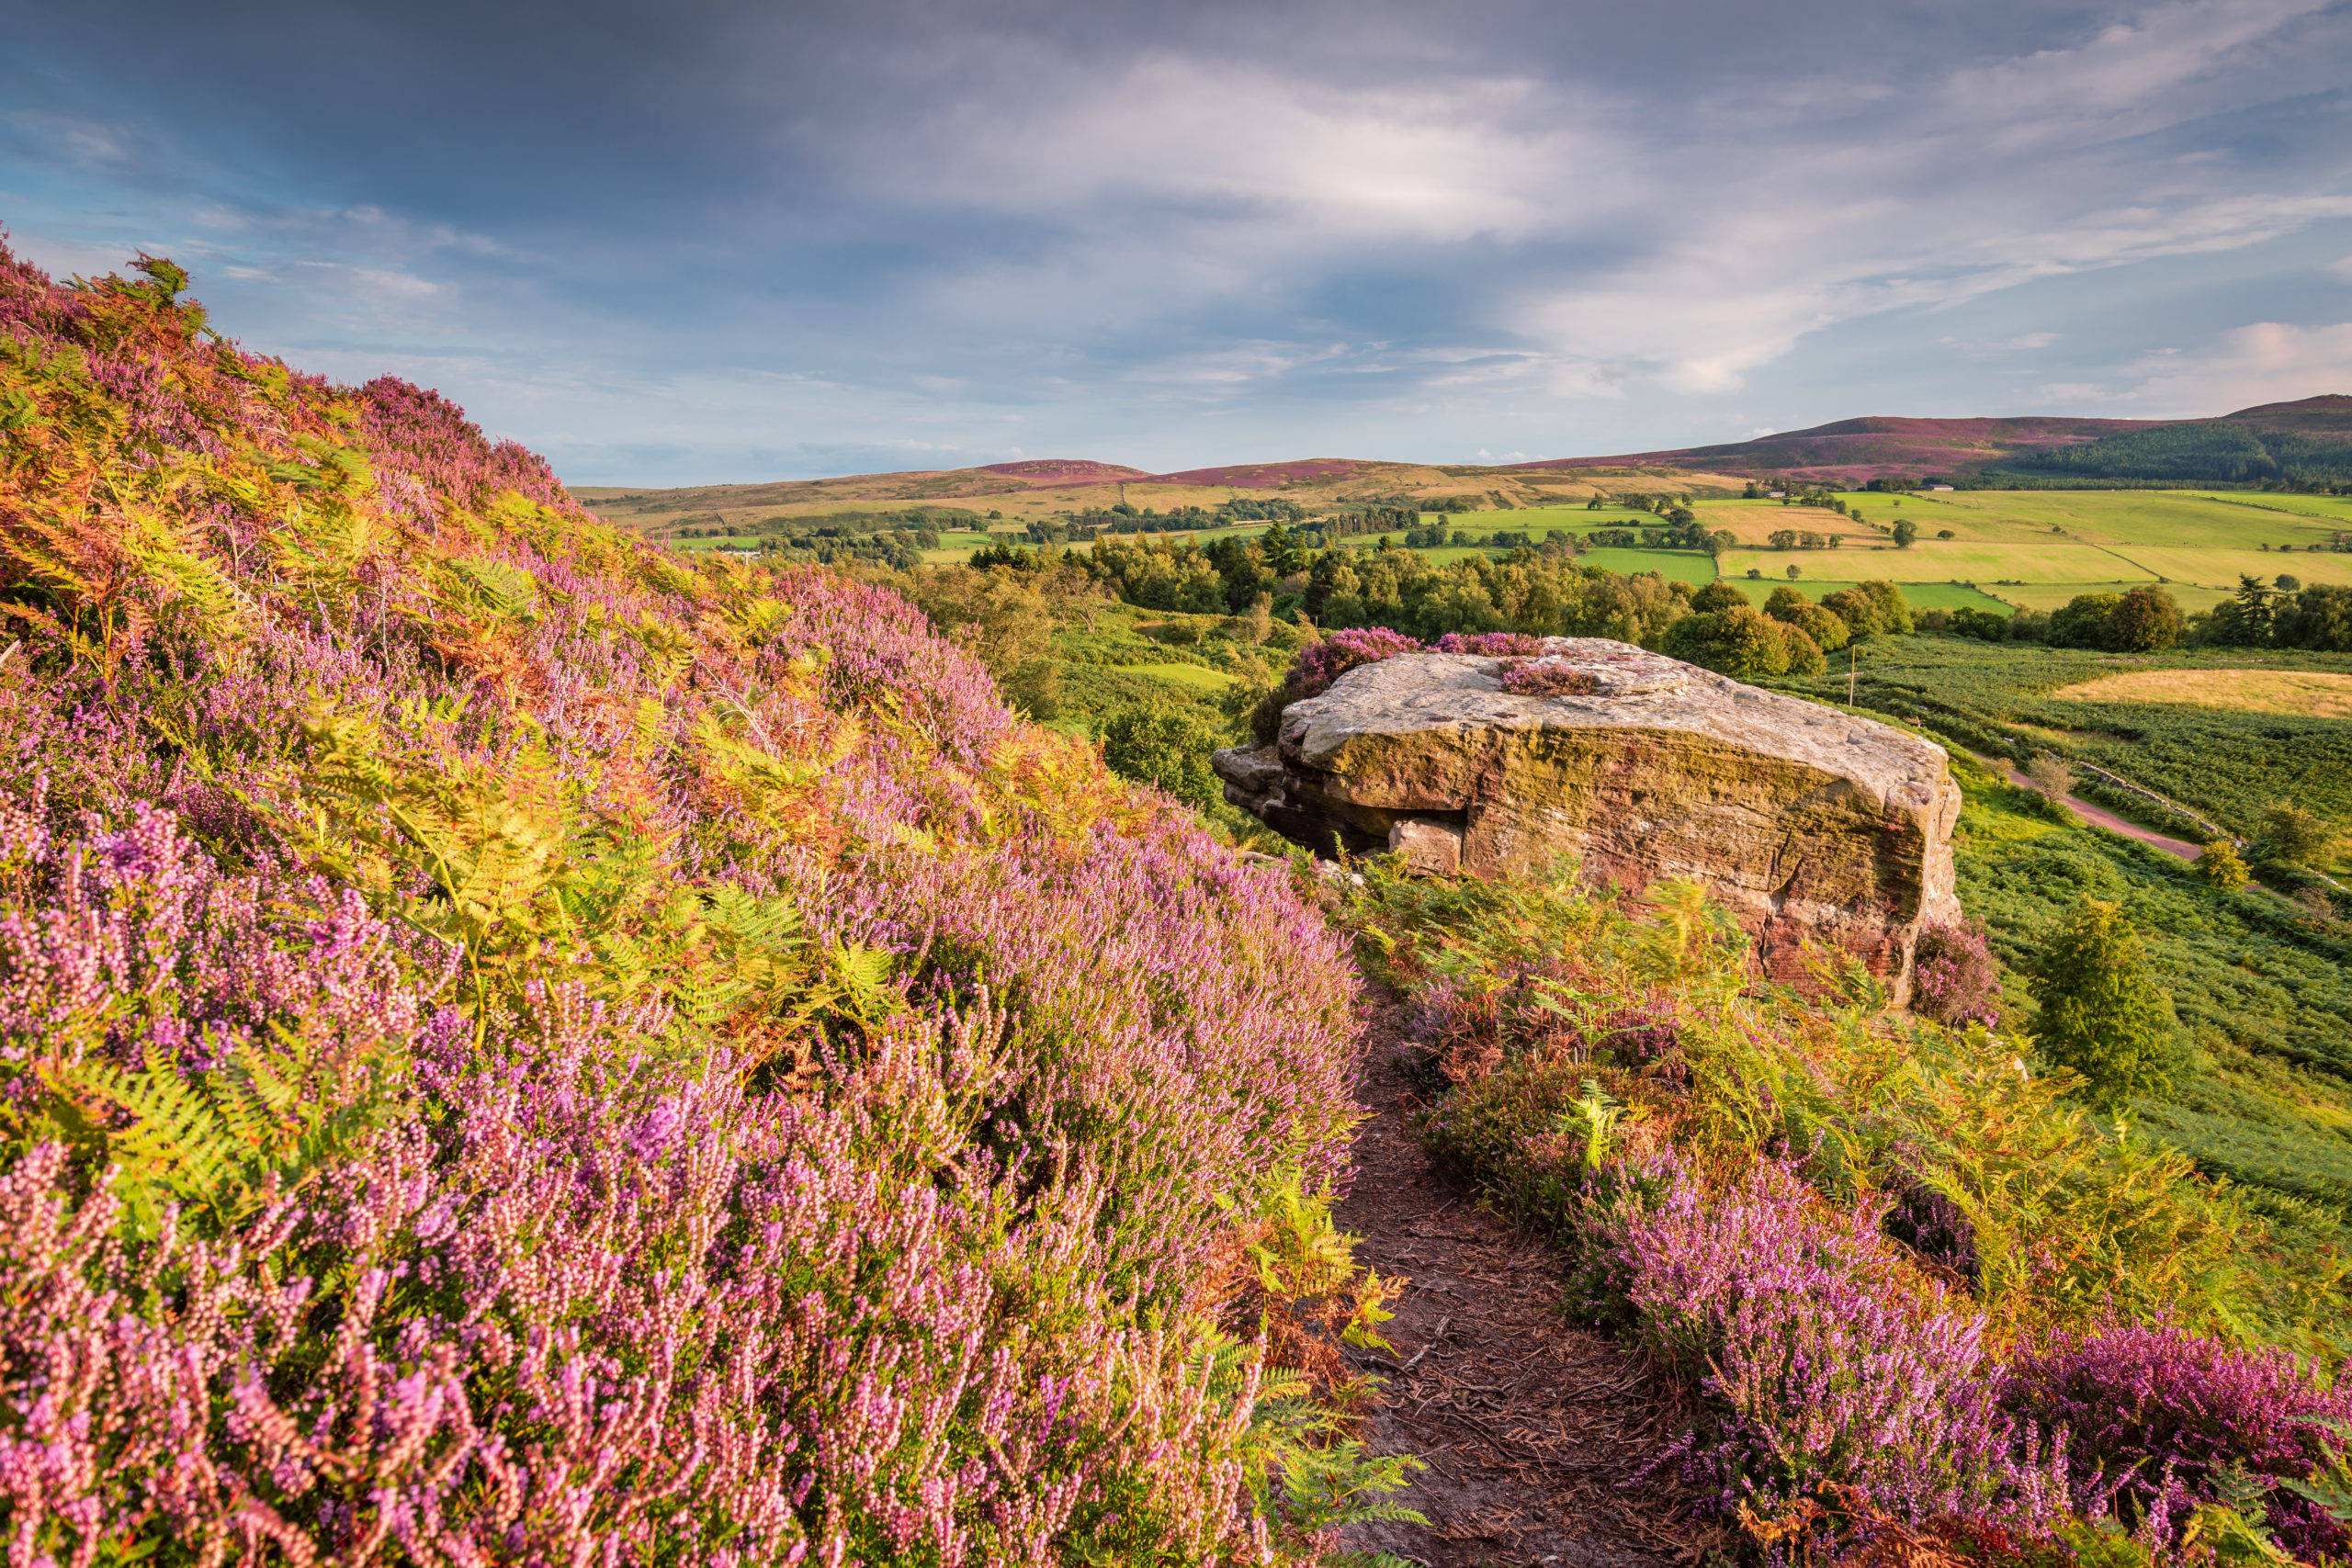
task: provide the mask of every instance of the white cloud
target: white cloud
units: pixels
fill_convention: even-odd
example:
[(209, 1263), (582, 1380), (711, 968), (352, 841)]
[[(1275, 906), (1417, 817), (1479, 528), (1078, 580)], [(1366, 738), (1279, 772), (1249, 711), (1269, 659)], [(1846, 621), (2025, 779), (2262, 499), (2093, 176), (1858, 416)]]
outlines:
[(2320, 394), (2352, 392), (2352, 321), (2331, 325), (2301, 326), (2260, 321), (2233, 330), (2201, 350), (2153, 355), (2137, 368), (2143, 378), (2121, 396), (2125, 401), (2146, 405), (2153, 413), (2178, 415), (2216, 414), (2262, 403), (2294, 400)]

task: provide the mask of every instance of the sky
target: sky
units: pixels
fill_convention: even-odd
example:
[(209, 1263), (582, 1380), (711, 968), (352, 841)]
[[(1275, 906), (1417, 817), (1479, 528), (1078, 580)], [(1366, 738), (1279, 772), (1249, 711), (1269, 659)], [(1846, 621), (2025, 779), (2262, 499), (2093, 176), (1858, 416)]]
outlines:
[(187, 266), (216, 325), (247, 347), (350, 382), (389, 372), (438, 389), (581, 484), (683, 485), (1080, 457), (1168, 469), (1321, 456), (1494, 463), (1719, 443), (1860, 414), (2193, 416), (2352, 388), (2352, 1), (1560, 0), (923, 3), (219, 1), (0, 0), (0, 218), (17, 252), (60, 275), (111, 272), (143, 248)]

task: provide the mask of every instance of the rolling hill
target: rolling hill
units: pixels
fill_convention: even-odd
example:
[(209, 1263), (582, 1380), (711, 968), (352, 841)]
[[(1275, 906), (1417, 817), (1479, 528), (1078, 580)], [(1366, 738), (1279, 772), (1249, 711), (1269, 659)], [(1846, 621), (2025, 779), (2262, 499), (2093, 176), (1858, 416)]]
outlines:
[(2255, 407), (2204, 421), (2146, 421), (2044, 416), (1962, 418), (1860, 417), (1736, 443), (1479, 467), (1330, 457), (1216, 466), (1163, 473), (1086, 458), (1035, 458), (962, 468), (651, 491), (575, 486), (574, 496), (608, 520), (659, 533), (686, 515), (731, 526), (771, 513), (802, 516), (927, 505), (995, 513), (1008, 520), (1125, 504), (1166, 510), (1213, 502), (1207, 492), (1281, 491), (1308, 506), (1363, 501), (1519, 508), (1635, 492), (1723, 493), (1762, 477), (1847, 488), (1894, 478), (2063, 488), (2108, 480), (2128, 483), (2352, 482), (2352, 396), (2334, 394)]

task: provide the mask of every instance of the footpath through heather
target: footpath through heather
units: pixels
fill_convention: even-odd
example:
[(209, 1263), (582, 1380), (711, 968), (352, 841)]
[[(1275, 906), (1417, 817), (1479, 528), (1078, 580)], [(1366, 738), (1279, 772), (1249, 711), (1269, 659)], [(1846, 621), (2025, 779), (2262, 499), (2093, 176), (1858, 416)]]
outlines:
[(1693, 1562), (1713, 1540), (1675, 1520), (1678, 1499), (1668, 1483), (1631, 1483), (1645, 1461), (1674, 1434), (1673, 1411), (1643, 1359), (1563, 1315), (1566, 1270), (1553, 1248), (1478, 1207), (1475, 1196), (1434, 1169), (1404, 1117), (1412, 1087), (1396, 1069), (1395, 1010), (1384, 1008), (1374, 1026), (1368, 1071), (1358, 1098), (1368, 1114), (1355, 1140), (1356, 1176), (1338, 1220), (1362, 1240), (1355, 1256), (1383, 1276), (1409, 1278), (1384, 1330), (1396, 1354), (1353, 1352), (1359, 1366), (1386, 1381), (1363, 1434), (1372, 1452), (1416, 1454), (1429, 1464), (1397, 1499), (1427, 1516), (1430, 1524), (1358, 1526), (1347, 1537), (1352, 1548), (1382, 1550), (1430, 1568), (1545, 1564), (1631, 1568)]

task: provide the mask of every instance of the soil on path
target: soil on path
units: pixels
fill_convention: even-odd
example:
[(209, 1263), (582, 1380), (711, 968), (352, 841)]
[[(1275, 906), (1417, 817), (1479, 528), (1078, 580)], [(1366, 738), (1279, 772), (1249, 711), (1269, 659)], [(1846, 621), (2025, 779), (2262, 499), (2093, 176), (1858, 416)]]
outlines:
[[(2194, 862), (2203, 853), (2203, 846), (2169, 837), (2138, 825), (2108, 809), (2070, 794), (2063, 798), (2071, 811), (2088, 823), (2148, 844), (2185, 861)], [(1976, 754), (1976, 761), (1997, 776), (2005, 774), (2015, 785), (2030, 790), (2036, 787), (2027, 774), (2004, 761)]]
[(1382, 1550), (1431, 1568), (1546, 1564), (1641, 1568), (1695, 1561), (1713, 1536), (1675, 1521), (1681, 1502), (1665, 1482), (1632, 1484), (1643, 1464), (1680, 1429), (1644, 1359), (1562, 1315), (1566, 1277), (1557, 1253), (1476, 1206), (1474, 1195), (1436, 1172), (1403, 1118), (1411, 1086), (1395, 1071), (1392, 1031), (1374, 1026), (1370, 1071), (1358, 1097), (1368, 1113), (1355, 1142), (1356, 1176), (1338, 1219), (1362, 1239), (1355, 1256), (1383, 1275), (1410, 1278), (1384, 1330), (1396, 1357), (1354, 1352), (1358, 1364), (1386, 1382), (1363, 1434), (1371, 1452), (1417, 1454), (1429, 1465), (1396, 1499), (1426, 1515), (1430, 1524), (1360, 1526), (1348, 1533), (1351, 1548)]

